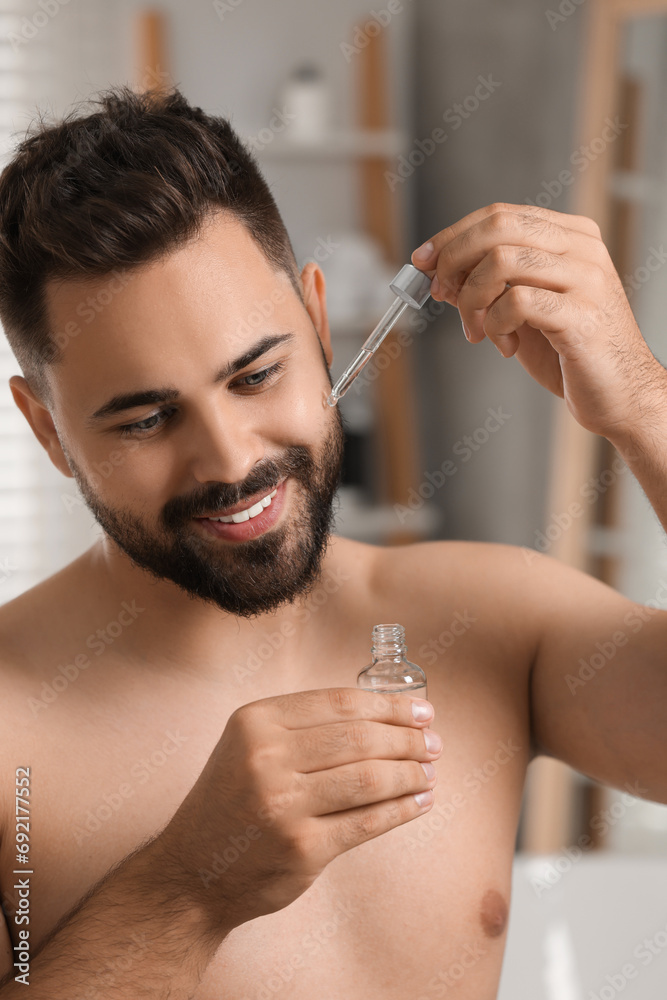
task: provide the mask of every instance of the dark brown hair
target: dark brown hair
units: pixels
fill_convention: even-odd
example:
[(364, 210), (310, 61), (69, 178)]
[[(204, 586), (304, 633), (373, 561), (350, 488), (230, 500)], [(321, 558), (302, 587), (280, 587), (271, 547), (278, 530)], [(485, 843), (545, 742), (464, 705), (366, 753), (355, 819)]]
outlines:
[(298, 296), (302, 296), (294, 251), (274, 200), (256, 162), (226, 119), (209, 115), (190, 105), (178, 90), (136, 92), (124, 85), (107, 89), (84, 103), (100, 109), (80, 116), (80, 105), (57, 122), (45, 122), (41, 114), (28, 130), (0, 177), (0, 322), (30, 388), (48, 405), (52, 404), (45, 368), (62, 360), (62, 346), (49, 328), (44, 291), (47, 279), (99, 276), (157, 259), (199, 233), (203, 223), (217, 210), (228, 209), (245, 225), (273, 268), (287, 273)]

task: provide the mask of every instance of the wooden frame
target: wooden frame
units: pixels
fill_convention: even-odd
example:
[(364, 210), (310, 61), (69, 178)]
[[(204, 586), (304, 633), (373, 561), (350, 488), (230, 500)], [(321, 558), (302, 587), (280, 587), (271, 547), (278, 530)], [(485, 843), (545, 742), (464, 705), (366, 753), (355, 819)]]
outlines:
[[(377, 415), (377, 433), (382, 459), (385, 503), (404, 503), (410, 487), (418, 483), (420, 466), (417, 409), (410, 356), (400, 352), (383, 371), (383, 377), (375, 385), (375, 403)], [(397, 270), (404, 262), (402, 255), (405, 250), (400, 206), (396, 194), (391, 193), (384, 173), (392, 168), (392, 160), (386, 157), (366, 157), (360, 164), (361, 200), (363, 228), (381, 247), (386, 261)], [(359, 91), (360, 125), (366, 130), (386, 130), (391, 123), (388, 105), (388, 58), (384, 33), (371, 37), (359, 57)], [(386, 544), (405, 544), (421, 540), (420, 533), (410, 528), (402, 529), (398, 527), (386, 537)], [(397, 331), (392, 331), (376, 356), (378, 363), (396, 338)]]
[(147, 8), (138, 12), (135, 18), (135, 29), (137, 41), (137, 50), (138, 64), (136, 68), (136, 82), (139, 90), (166, 90), (169, 86), (169, 74), (167, 70), (167, 49), (166, 42), (167, 20), (165, 14), (157, 9)]
[[(630, 19), (667, 12), (667, 0), (588, 0), (588, 35), (585, 46), (585, 72), (582, 89), (584, 97), (579, 125), (579, 133), (583, 142), (587, 142), (596, 134), (605, 117), (616, 113), (618, 55), (623, 29)], [(598, 157), (583, 174), (579, 176), (573, 190), (572, 211), (578, 214), (591, 216), (600, 226), (604, 240), (609, 236), (609, 199), (608, 194), (609, 162), (607, 157)]]
[[(586, 144), (598, 134), (606, 117), (612, 117), (618, 112), (619, 56), (623, 30), (629, 21), (639, 17), (667, 13), (667, 0), (587, 0), (588, 20), (584, 48), (580, 111), (577, 133), (579, 142)], [(543, 853), (557, 852), (568, 844), (573, 825), (575, 775), (568, 766), (551, 758), (541, 757), (531, 764), (522, 822), (521, 850)], [(554, 438), (548, 497), (548, 514), (566, 511), (570, 503), (580, 500), (579, 489), (597, 470), (600, 440), (577, 424), (563, 403), (558, 402), (554, 423)], [(577, 177), (572, 192), (571, 212), (595, 219), (606, 243), (611, 239), (612, 210), (609, 183), (611, 171), (610, 157), (600, 156)], [(589, 504), (585, 517), (576, 520), (553, 546), (549, 554), (583, 570), (589, 570), (588, 537), (593, 511)]]

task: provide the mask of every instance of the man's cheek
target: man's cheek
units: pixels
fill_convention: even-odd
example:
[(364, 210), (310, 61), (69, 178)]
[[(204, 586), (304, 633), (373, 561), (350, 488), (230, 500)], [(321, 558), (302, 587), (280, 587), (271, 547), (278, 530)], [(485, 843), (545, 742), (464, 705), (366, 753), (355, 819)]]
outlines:
[(316, 386), (312, 383), (301, 382), (289, 397), (285, 399), (276, 417), (276, 430), (280, 429), (281, 435), (285, 444), (293, 444), (313, 445), (329, 432), (331, 424), (331, 408), (325, 403), (330, 390), (328, 386)]

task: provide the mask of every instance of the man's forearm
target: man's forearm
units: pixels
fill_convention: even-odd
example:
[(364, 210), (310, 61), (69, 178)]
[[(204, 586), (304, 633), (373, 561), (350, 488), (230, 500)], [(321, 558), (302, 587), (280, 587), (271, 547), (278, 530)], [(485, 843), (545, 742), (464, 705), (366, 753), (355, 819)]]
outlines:
[[(226, 931), (214, 929), (203, 910), (184, 892), (183, 875), (174, 869), (157, 839), (126, 858), (100, 881), (56, 926), (31, 959), (29, 981), (31, 1000), (167, 1000), (190, 1000), (216, 950), (226, 935)], [(0, 986), (0, 1000), (25, 996), (25, 986), (15, 981), (13, 972)]]
[(638, 480), (665, 530), (667, 533), (667, 372), (657, 360), (648, 375), (640, 397), (637, 402), (640, 415), (631, 427), (620, 427), (606, 435)]

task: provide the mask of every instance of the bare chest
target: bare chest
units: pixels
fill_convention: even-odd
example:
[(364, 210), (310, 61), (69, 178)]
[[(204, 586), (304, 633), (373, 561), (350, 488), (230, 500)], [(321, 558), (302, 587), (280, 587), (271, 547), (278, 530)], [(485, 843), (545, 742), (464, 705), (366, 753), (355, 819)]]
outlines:
[[(431, 670), (429, 695), (436, 708), (436, 728), (446, 742), (439, 762), (435, 805), (429, 813), (334, 859), (308, 891), (283, 910), (239, 926), (222, 942), (195, 995), (196, 1000), (259, 1000), (282, 996), (297, 1000), (326, 993), (327, 999), (441, 997), (457, 982), (462, 997), (490, 1000), (495, 996), (504, 946), (513, 851), (527, 757), (526, 735), (520, 715), (502, 707), (482, 685), (475, 693), (452, 672), (443, 685)], [(211, 689), (96, 688), (93, 678), (85, 678), (23, 728), (15, 763), (31, 767), (30, 855), (30, 936), (35, 946), (53, 926), (110, 867), (164, 827), (199, 776), (234, 706)], [(18, 940), (14, 917), (20, 906), (13, 840), (5, 839), (0, 856), (3, 901), (14, 943)], [(224, 868), (244, 846), (240, 841), (209, 877), (224, 880)], [(141, 961), (142, 939), (138, 934), (133, 961)]]

